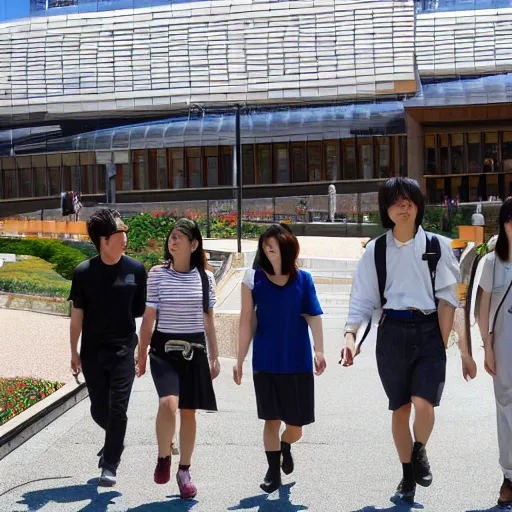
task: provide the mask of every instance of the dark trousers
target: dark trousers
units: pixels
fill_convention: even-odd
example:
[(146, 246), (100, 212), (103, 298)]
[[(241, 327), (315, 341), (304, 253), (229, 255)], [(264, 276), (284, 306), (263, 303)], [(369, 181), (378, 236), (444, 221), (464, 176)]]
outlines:
[(102, 467), (113, 470), (118, 466), (124, 446), (124, 441), (127, 424), (127, 410), (132, 387), (135, 375), (134, 350), (135, 345), (131, 339), (128, 344), (114, 345), (104, 345), (92, 348), (82, 349), (81, 354), (82, 369), (88, 390), (91, 403), (91, 415), (94, 420), (105, 432), (105, 438)]

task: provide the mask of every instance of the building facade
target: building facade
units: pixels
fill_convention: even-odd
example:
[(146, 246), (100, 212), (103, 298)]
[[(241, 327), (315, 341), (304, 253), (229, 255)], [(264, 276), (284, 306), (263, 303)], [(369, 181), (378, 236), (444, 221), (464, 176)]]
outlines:
[(242, 173), (245, 198), (326, 193), (328, 183), (335, 183), (338, 193), (372, 192), (389, 176), (408, 175), (421, 181), (430, 203), (442, 203), (446, 197), (466, 201), (508, 196), (512, 191), (512, 35), (512, 1), (320, 0), (198, 0), (190, 2), (166, 0), (0, 0), (0, 214), (55, 205), (61, 191), (76, 190), (91, 202), (114, 198), (119, 202), (232, 198), (236, 185), (235, 150), (235, 108), (241, 108)]

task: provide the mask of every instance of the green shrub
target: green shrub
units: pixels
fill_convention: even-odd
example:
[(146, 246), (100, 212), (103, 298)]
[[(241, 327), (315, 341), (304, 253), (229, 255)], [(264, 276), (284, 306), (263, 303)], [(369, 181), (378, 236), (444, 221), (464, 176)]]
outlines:
[(79, 251), (87, 257), (85, 258), (92, 258), (98, 254), (96, 249), (93, 243), (88, 241), (63, 240), (62, 242), (65, 246), (70, 247)]
[(38, 258), (23, 255), (17, 263), (5, 263), (0, 270), (0, 290), (7, 292), (14, 293), (37, 295), (47, 297), (58, 297), (67, 298), (70, 291), (71, 283), (54, 271), (51, 264)]
[(26, 255), (38, 257), (54, 265), (54, 270), (66, 279), (72, 279), (73, 273), (76, 266), (86, 259), (86, 256), (79, 250), (66, 246), (59, 240), (28, 238), (0, 238), (0, 253), (13, 253), (19, 255)]

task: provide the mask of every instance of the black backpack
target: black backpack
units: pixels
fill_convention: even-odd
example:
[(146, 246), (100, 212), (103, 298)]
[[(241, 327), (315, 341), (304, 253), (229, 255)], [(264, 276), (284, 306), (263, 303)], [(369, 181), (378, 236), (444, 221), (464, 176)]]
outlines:
[[(387, 232), (376, 239), (374, 254), (375, 265), (377, 273), (378, 283), (381, 302), (381, 306), (384, 307), (386, 300), (384, 296), (387, 275), (386, 260)], [(428, 262), (433, 294), (437, 308), (438, 301), (435, 297), (435, 282), (437, 267), (439, 261), (441, 257), (441, 249), (439, 239), (434, 235), (430, 236), (426, 233), (426, 250), (421, 259)], [(362, 344), (368, 335), (371, 329), (371, 320), (370, 319), (356, 352), (358, 353)]]

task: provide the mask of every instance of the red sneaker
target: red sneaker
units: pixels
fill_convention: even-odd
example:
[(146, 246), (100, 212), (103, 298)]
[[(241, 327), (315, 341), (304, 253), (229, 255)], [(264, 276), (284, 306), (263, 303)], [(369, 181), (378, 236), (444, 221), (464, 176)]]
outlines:
[(179, 469), (176, 477), (178, 485), (180, 492), (180, 499), (190, 499), (194, 498), (197, 494), (197, 490), (196, 486), (192, 483), (189, 469)]
[(157, 465), (154, 472), (154, 482), (157, 484), (165, 484), (169, 482), (170, 478), (170, 473), (171, 461), (169, 456), (163, 458), (158, 458)]

